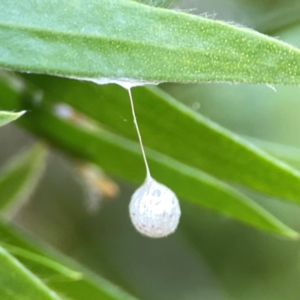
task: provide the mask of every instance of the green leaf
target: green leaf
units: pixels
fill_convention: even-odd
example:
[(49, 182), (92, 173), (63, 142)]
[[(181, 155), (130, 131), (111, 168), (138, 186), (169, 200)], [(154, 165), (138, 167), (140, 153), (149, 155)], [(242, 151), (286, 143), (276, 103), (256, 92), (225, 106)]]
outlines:
[[(132, 90), (137, 117), (145, 146), (179, 161), (188, 166), (205, 172), (213, 176), (231, 183), (239, 184), (251, 189), (292, 202), (300, 203), (300, 173), (294, 169), (263, 151), (239, 136), (227, 130), (183, 105), (169, 95), (154, 87), (139, 87)], [(44, 100), (54, 104), (67, 103), (83, 114), (98, 122), (106, 129), (134, 141), (138, 141), (133, 125), (129, 102), (128, 93), (116, 85), (94, 86), (89, 83), (81, 83), (65, 79), (36, 75), (24, 76), (44, 91), (47, 95)], [(144, 168), (141, 161), (140, 168)]]
[(0, 172), (0, 212), (5, 213), (12, 214), (15, 210), (19, 208), (30, 195), (35, 188), (44, 170), (46, 162), (46, 156), (47, 152), (45, 146), (37, 144), (9, 162)]
[(41, 265), (49, 268), (71, 279), (77, 280), (81, 279), (82, 275), (82, 274), (73, 270), (72, 270), (57, 262), (44, 256), (25, 250), (21, 248), (6, 244), (3, 243), (2, 246), (9, 252), (15, 256), (24, 258), (37, 263)]
[[(58, 109), (57, 104), (54, 100), (56, 96), (51, 97), (51, 93), (49, 93), (51, 100), (46, 97), (36, 107), (33, 102), (32, 111), (27, 118), (22, 118), (20, 124), (36, 134), (50, 141), (61, 149), (79, 158), (84, 158), (97, 164), (110, 173), (141, 184), (144, 179), (145, 171), (140, 150), (132, 123), (127, 124), (123, 119), (125, 117), (131, 119), (129, 102), (114, 93), (115, 100), (119, 98), (129, 107), (118, 107), (119, 111), (115, 110), (108, 106), (101, 106), (103, 115), (111, 116), (114, 123), (114, 117), (119, 116), (118, 124), (133, 135), (135, 141), (104, 129), (109, 124), (99, 127), (95, 121), (91, 122), (83, 116), (72, 114), (66, 120), (66, 115), (56, 116)], [(291, 238), (297, 238), (297, 233), (287, 227), (251, 200), (231, 187), (198, 169), (194, 166), (186, 163), (186, 156), (182, 161), (176, 160), (169, 155), (160, 153), (153, 147), (146, 150), (152, 174), (158, 180), (169, 186), (180, 196), (194, 203), (227, 215), (235, 219), (258, 228), (287, 236)], [(159, 100), (158, 103), (169, 104), (156, 97), (150, 89), (150, 94), (144, 94), (146, 100)], [(154, 131), (157, 137), (165, 131), (168, 135), (167, 140), (176, 138), (169, 133), (173, 132), (162, 128)], [(20, 99), (26, 99), (26, 105), (30, 108), (30, 94), (24, 95)], [(170, 116), (164, 107), (161, 111), (171, 118), (177, 117), (172, 110)], [(75, 96), (80, 98), (86, 91), (83, 84), (81, 92)], [(57, 86), (61, 100), (65, 98), (63, 91)], [(167, 117), (167, 122), (161, 125), (174, 124)], [(148, 128), (159, 126), (150, 122)], [(164, 143), (171, 150), (171, 144)], [(96, 87), (92, 85), (92, 93)], [(74, 91), (80, 92), (74, 86)], [(111, 86), (107, 88), (116, 88), (116, 86)], [(117, 91), (124, 91), (118, 87)], [(123, 116), (120, 121), (120, 112)], [(145, 134), (148, 139), (151, 135)], [(159, 111), (154, 111), (154, 116)], [(99, 94), (96, 98), (102, 98)], [(105, 107), (109, 110), (105, 113)], [(151, 138), (152, 142), (157, 138)], [(44, 94), (48, 94), (46, 89)], [(61, 85), (67, 88), (67, 85)], [(113, 114), (108, 113), (110, 110)]]
[(41, 0), (37, 2), (32, 1), (2, 0), (0, 4), (0, 67), (16, 70), (82, 78), (98, 82), (102, 78), (109, 79), (156, 82), (168, 81), (179, 82), (205, 82), (218, 81), (300, 85), (300, 51), (277, 40), (248, 29), (234, 26), (225, 23), (175, 11), (147, 6), (133, 1), (115, 0), (87, 1), (79, 0), (72, 2), (65, 0), (53, 1)]
[[(10, 243), (7, 245), (9, 252), (16, 254), (23, 265), (33, 273), (40, 282), (46, 281), (48, 287), (53, 294), (58, 293), (63, 299), (74, 300), (90, 299), (113, 300), (134, 300), (135, 298), (127, 294), (115, 286), (104, 279), (86, 270), (71, 260), (52, 250), (43, 248), (30, 241), (23, 232), (19, 232), (12, 228), (12, 225), (8, 225), (0, 221), (0, 240)], [(47, 298), (37, 297), (33, 297), (25, 298), (23, 293), (19, 294), (19, 298), (4, 298), (2, 292), (2, 288), (0, 288), (0, 294), (1, 300), (11, 299), (30, 300), (36, 299), (41, 300)], [(0, 276), (3, 269), (1, 264)]]
[(20, 111), (22, 112), (16, 113), (10, 112), (0, 111), (0, 127), (5, 125), (17, 119), (25, 113), (25, 111)]
[(0, 273), (0, 295), (1, 299), (6, 300), (15, 300), (19, 299), (26, 300), (26, 299), (30, 300), (34, 299), (45, 300), (58, 300), (60, 299), (57, 294), (52, 291), (38, 278), (27, 269), (17, 260), (12, 256), (4, 249), (0, 245), (0, 266), (1, 264)]
[(244, 137), (260, 148), (275, 156), (291, 165), (292, 166), (299, 170), (300, 168), (300, 150), (299, 148), (278, 143), (271, 142), (256, 138)]
[[(283, 224), (251, 200), (227, 185), (196, 169), (190, 167), (159, 153), (149, 149), (146, 154), (155, 178), (169, 186), (180, 196), (195, 203), (232, 217), (243, 222), (262, 229), (287, 236), (291, 238), (297, 238), (298, 234)], [(39, 135), (47, 138), (62, 149), (77, 157), (86, 159), (99, 165), (106, 171), (119, 176), (125, 179), (141, 183), (144, 178), (144, 170), (136, 165), (136, 161), (141, 159), (140, 149), (138, 144), (103, 130), (96, 132), (91, 132), (87, 129), (76, 128), (67, 122), (58, 120), (52, 115), (44, 111), (40, 110), (33, 116), (31, 121), (24, 120), (23, 125)], [(35, 131), (33, 124), (38, 125), (39, 129)], [(115, 160), (118, 157), (123, 157), (122, 161)], [(84, 144), (78, 145), (84, 140)], [(45, 122), (45, 127), (41, 122)], [(51, 124), (50, 127), (46, 124)]]

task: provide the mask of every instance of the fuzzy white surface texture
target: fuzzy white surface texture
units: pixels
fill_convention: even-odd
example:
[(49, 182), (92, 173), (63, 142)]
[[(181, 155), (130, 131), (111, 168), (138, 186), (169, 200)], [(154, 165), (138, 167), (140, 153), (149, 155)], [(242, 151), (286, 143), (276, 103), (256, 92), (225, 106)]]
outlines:
[(131, 199), (130, 205), (129, 207), (131, 220), (136, 229), (142, 234), (154, 238), (158, 238), (167, 236), (175, 231), (178, 225), (181, 213), (179, 202), (175, 194), (170, 189), (154, 180), (154, 179), (148, 176), (143, 185), (136, 190)]

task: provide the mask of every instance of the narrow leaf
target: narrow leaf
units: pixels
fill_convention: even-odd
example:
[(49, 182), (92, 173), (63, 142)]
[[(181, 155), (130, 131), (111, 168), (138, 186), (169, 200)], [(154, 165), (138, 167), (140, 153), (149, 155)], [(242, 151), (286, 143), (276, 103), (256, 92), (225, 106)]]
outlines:
[[(158, 180), (168, 185), (180, 196), (193, 202), (227, 215), (233, 218), (261, 229), (285, 235), (291, 238), (297, 238), (298, 234), (284, 225), (279, 221), (251, 200), (227, 185), (198, 170), (182, 164), (166, 156), (147, 149), (147, 155), (151, 168), (152, 172)], [(106, 171), (124, 178), (137, 182), (142, 182), (144, 178), (144, 170), (136, 166), (136, 161), (141, 159), (140, 149), (138, 144), (101, 130), (101, 132), (92, 132), (81, 128), (77, 128), (65, 121), (57, 120), (54, 116), (42, 111), (38, 111), (36, 115), (32, 117), (31, 121), (24, 120), (23, 125), (37, 134), (46, 137), (53, 143), (54, 143), (64, 150), (80, 158), (84, 158), (99, 165)], [(32, 124), (38, 124), (38, 131), (33, 127)], [(116, 160), (116, 157), (123, 157), (122, 162)], [(81, 140), (85, 141), (84, 145), (79, 146)], [(73, 145), (77, 145), (75, 150)]]
[(5, 125), (17, 119), (25, 113), (25, 111), (22, 111), (18, 113), (10, 112), (0, 111), (0, 127)]
[[(300, 173), (294, 169), (256, 147), (245, 139), (229, 131), (185, 106), (166, 93), (155, 87), (139, 87), (132, 90), (138, 122), (142, 133), (145, 146), (177, 160), (184, 164), (201, 170), (213, 176), (231, 183), (236, 183), (263, 193), (289, 201), (300, 203)], [(136, 133), (133, 127), (132, 117), (127, 92), (115, 85), (95, 86), (89, 83), (81, 83), (66, 79), (44, 76), (31, 75), (25, 77), (46, 92), (45, 101), (58, 104), (62, 102), (70, 105), (78, 111), (98, 122), (107, 129), (131, 140), (137, 141)], [(90, 104), (85, 104), (88, 99)]]
[(15, 256), (24, 258), (49, 268), (71, 279), (75, 280), (79, 280), (82, 276), (82, 274), (73, 270), (70, 269), (59, 263), (44, 256), (25, 250), (21, 248), (6, 244), (3, 243), (2, 246), (9, 252), (13, 255)]
[(286, 162), (290, 165), (294, 167), (299, 170), (300, 168), (300, 148), (299, 148), (292, 146), (288, 146), (283, 144), (267, 141), (260, 139), (249, 137), (244, 137), (260, 148)]
[(52, 291), (39, 279), (27, 269), (18, 261), (5, 250), (1, 246), (0, 248), (0, 295), (1, 299), (6, 300), (30, 300), (34, 299), (45, 300), (58, 300), (60, 299), (56, 293)]
[[(50, 251), (35, 244), (27, 238), (25, 233), (17, 231), (10, 225), (5, 224), (0, 221), (0, 240), (5, 241), (9, 241), (10, 246), (10, 250), (14, 249), (14, 253), (17, 249), (19, 259), (36, 277), (40, 278), (47, 274), (46, 278), (48, 286), (57, 293), (63, 296), (63, 299), (74, 300), (92, 299), (111, 300), (134, 300), (135, 298), (127, 294), (120, 289), (99, 276), (96, 275), (86, 270), (71, 260), (54, 251)], [(59, 273), (61, 277), (61, 280), (57, 280), (57, 264), (61, 265), (65, 265), (65, 268), (75, 270), (81, 274), (82, 274), (81, 278), (77, 277), (76, 280), (70, 280), (69, 274), (63, 275), (60, 268)], [(37, 297), (25, 298), (22, 293), (17, 299), (22, 300), (36, 300), (42, 300), (45, 298)], [(28, 255), (28, 253), (34, 254), (30, 259), (23, 257)], [(53, 269), (52, 261), (56, 261), (55, 266)], [(43, 261), (40, 260), (41, 256), (43, 257)], [(51, 278), (56, 278), (56, 280), (51, 280)], [(7, 300), (6, 299), (1, 297), (1, 299)], [(0, 290), (0, 297), (1, 295), (1, 288)], [(49, 269), (49, 263), (51, 266)], [(12, 298), (6, 298), (10, 300)]]
[[(93, 126), (84, 126), (88, 121), (76, 114), (67, 119), (65, 113), (57, 118), (57, 107), (48, 99), (44, 98), (38, 106), (33, 106), (32, 112), (20, 120), (23, 126), (39, 136), (41, 136), (73, 156), (85, 159), (95, 163), (108, 172), (141, 184), (144, 179), (145, 173), (139, 146), (135, 136), (135, 142), (99, 127), (96, 122)], [(205, 173), (191, 164), (187, 164), (184, 160), (180, 161), (150, 148), (146, 149), (152, 172), (155, 178), (169, 186), (180, 196), (193, 202), (227, 215), (235, 219), (258, 228), (287, 236), (291, 238), (297, 238), (297, 233), (287, 227), (251, 200), (224, 183)], [(30, 105), (30, 94), (25, 97), (27, 105)], [(167, 140), (174, 139), (169, 133)], [(131, 123), (131, 131), (135, 132)], [(118, 123), (122, 126), (127, 127), (122, 123)], [(15, 105), (21, 104), (15, 101)], [(162, 112), (168, 112), (165, 108)], [(158, 130), (154, 134), (158, 132), (164, 133)], [(171, 145), (167, 148), (171, 150)]]
[(78, 0), (74, 3), (66, 0), (37, 1), (1, 0), (0, 5), (0, 67), (16, 70), (81, 78), (103, 83), (112, 80), (159, 82), (165, 81), (182, 82), (206, 82), (217, 81), (300, 85), (300, 51), (277, 40), (248, 29), (234, 26), (221, 22), (175, 11), (147, 6), (133, 1), (115, 0)]
[(45, 146), (38, 144), (33, 147), (11, 161), (1, 170), (0, 175), (0, 210), (3, 214), (5, 212), (11, 214), (20, 207), (33, 191), (39, 180), (43, 172), (45, 165), (47, 152)]

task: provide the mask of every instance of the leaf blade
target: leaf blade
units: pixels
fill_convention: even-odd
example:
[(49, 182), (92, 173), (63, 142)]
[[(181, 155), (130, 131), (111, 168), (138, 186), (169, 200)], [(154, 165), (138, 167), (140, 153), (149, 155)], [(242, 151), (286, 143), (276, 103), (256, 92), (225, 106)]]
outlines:
[(45, 168), (47, 152), (46, 147), (40, 144), (37, 144), (20, 155), (10, 161), (0, 172), (0, 212), (5, 215), (11, 215), (24, 203), (35, 188)]
[(82, 274), (73, 270), (72, 270), (57, 262), (44, 256), (35, 253), (31, 251), (25, 250), (21, 248), (4, 243), (2, 243), (2, 246), (10, 253), (15, 256), (24, 258), (49, 268), (63, 275), (68, 278), (75, 280), (78, 280), (82, 278)]
[[(38, 106), (30, 107), (30, 97), (35, 102), (35, 90), (30, 88), (31, 95), (17, 97), (12, 95), (10, 101), (0, 103), (5, 106), (26, 104), (31, 110), (30, 114), (18, 122), (36, 135), (41, 136), (68, 153), (76, 157), (90, 161), (95, 163), (108, 172), (125, 179), (140, 183), (144, 180), (145, 172), (142, 158), (139, 146), (135, 137), (134, 141), (98, 126), (97, 123), (92, 126), (78, 115), (72, 116), (69, 120), (65, 115), (58, 117), (57, 112), (56, 102), (50, 102), (45, 97)], [(297, 238), (297, 233), (288, 228), (254, 203), (254, 202), (219, 180), (208, 175), (198, 169), (152, 149), (146, 148), (147, 155), (152, 172), (156, 179), (164, 183), (174, 190), (177, 194), (195, 203), (225, 214), (235, 219), (258, 228), (283, 235), (292, 238)], [(64, 99), (64, 93), (57, 87), (60, 99)], [(11, 89), (9, 93), (19, 93), (19, 91)], [(135, 132), (131, 123), (131, 131)], [(48, 89), (43, 92), (48, 95)], [(130, 114), (130, 106), (128, 101), (128, 108)], [(49, 93), (49, 97), (56, 97)], [(68, 85), (62, 85), (68, 89)], [(123, 158), (121, 161), (115, 158)], [(79, 92), (74, 88), (75, 93)], [(84, 94), (85, 89), (81, 89)], [(24, 103), (22, 99), (27, 99)]]
[(34, 275), (12, 256), (7, 252), (4, 248), (0, 247), (0, 261), (1, 265), (0, 276), (0, 292), (1, 298), (6, 300), (27, 299), (56, 300), (60, 299), (57, 294), (52, 291)]
[[(248, 188), (273, 196), (278, 197), (285, 201), (300, 203), (300, 173), (294, 169), (256, 147), (251, 143), (221, 126), (188, 108), (166, 93), (155, 87), (139, 87), (132, 90), (135, 105), (135, 109), (144, 145), (187, 165), (203, 171), (219, 179), (231, 183), (242, 185)], [(131, 113), (127, 92), (115, 85), (97, 86), (83, 82), (78, 82), (60, 78), (32, 75), (26, 75), (25, 78), (46, 92), (44, 101), (57, 105), (65, 103), (97, 122), (106, 129), (133, 141), (138, 141), (133, 126)], [(89, 104), (84, 103), (89, 98)]]
[(22, 116), (25, 112), (26, 111), (22, 111), (18, 113), (10, 112), (0, 111), (0, 127), (5, 125), (17, 119)]
[[(124, 292), (116, 286), (107, 281), (101, 277), (94, 274), (86, 270), (73, 261), (53, 250), (41, 246), (29, 239), (25, 233), (14, 227), (11, 224), (9, 225), (0, 220), (0, 240), (9, 241), (9, 244), (30, 253), (45, 257), (47, 261), (52, 260), (56, 261), (57, 263), (66, 265), (68, 269), (77, 270), (83, 277), (72, 280), (67, 276), (65, 278), (61, 275), (64, 280), (51, 280), (50, 278), (58, 273), (54, 270), (49, 273), (50, 268), (33, 260), (20, 257), (20, 261), (40, 280), (44, 274), (47, 274), (47, 285), (54, 291), (66, 299), (81, 300), (88, 296), (91, 299), (116, 300), (135, 300), (137, 299)], [(28, 298), (28, 300), (35, 299), (44, 299), (42, 298)], [(19, 298), (20, 300), (25, 298)]]
[[(0, 45), (0, 66), (21, 71), (43, 73), (64, 76), (84, 78), (97, 81), (101, 78), (160, 82), (164, 81), (183, 82), (198, 82), (217, 81), (300, 85), (300, 51), (293, 47), (248, 29), (237, 27), (221, 22), (169, 10), (151, 7), (130, 1), (114, 0), (91, 1), (87, 2), (82, 0), (72, 4), (65, 0), (57, 2), (40, 1), (36, 3), (4, 0), (0, 5), (0, 35), (4, 41)], [(49, 13), (40, 19), (42, 11)], [(58, 4), (62, 9), (56, 10)]]

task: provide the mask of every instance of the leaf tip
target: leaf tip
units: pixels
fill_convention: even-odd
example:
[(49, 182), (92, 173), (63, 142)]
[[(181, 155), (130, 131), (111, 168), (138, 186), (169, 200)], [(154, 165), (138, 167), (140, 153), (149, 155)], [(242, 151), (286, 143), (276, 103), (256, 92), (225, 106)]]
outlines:
[(18, 113), (19, 117), (20, 117), (26, 113), (28, 111), (24, 110), (22, 111), (21, 111)]

